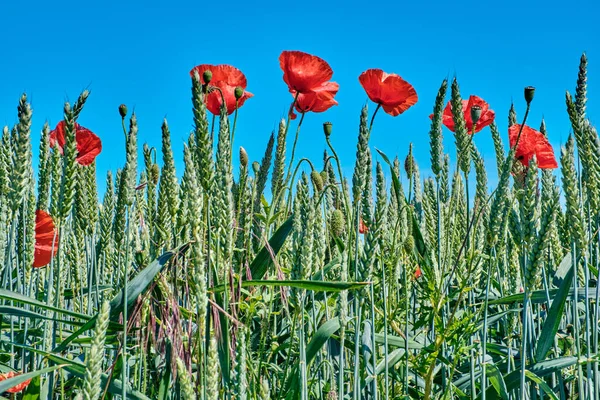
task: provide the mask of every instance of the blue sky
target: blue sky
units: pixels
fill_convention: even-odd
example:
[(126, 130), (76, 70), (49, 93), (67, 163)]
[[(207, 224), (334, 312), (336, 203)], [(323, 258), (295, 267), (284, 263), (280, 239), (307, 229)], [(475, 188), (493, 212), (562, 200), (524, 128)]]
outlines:
[[(524, 112), (523, 87), (532, 85), (538, 88), (528, 123), (537, 128), (544, 115), (556, 154), (571, 130), (563, 101), (566, 90), (574, 91), (580, 54), (585, 51), (589, 57), (588, 115), (595, 123), (600, 112), (600, 49), (597, 17), (600, 7), (592, 1), (474, 1), (384, 2), (344, 1), (261, 2), (239, 1), (220, 2), (180, 1), (91, 1), (64, 3), (30, 0), (25, 7), (18, 2), (5, 2), (0, 6), (2, 50), (0, 65), (0, 126), (16, 123), (16, 108), (20, 94), (26, 91), (34, 108), (33, 133), (35, 157), (41, 128), (47, 119), (53, 128), (62, 117), (63, 101), (74, 101), (83, 88), (93, 92), (78, 122), (102, 137), (104, 149), (98, 160), (99, 182), (102, 190), (107, 169), (115, 170), (124, 164), (124, 143), (117, 107), (123, 102), (138, 114), (140, 142), (159, 147), (162, 118), (168, 118), (179, 170), (182, 174), (182, 147), (192, 127), (189, 70), (200, 63), (231, 64), (242, 70), (248, 79), (248, 90), (255, 94), (240, 111), (235, 146), (244, 145), (252, 160), (260, 160), (270, 133), (285, 114), (292, 99), (283, 80), (277, 59), (282, 50), (300, 50), (323, 57), (334, 68), (333, 80), (339, 83), (338, 105), (325, 113), (306, 115), (296, 153), (320, 162), (325, 145), (321, 124), (326, 121), (334, 122), (333, 142), (348, 174), (353, 167), (360, 109), (368, 100), (357, 79), (361, 72), (371, 67), (397, 73), (414, 85), (420, 101), (405, 113), (394, 118), (381, 112), (376, 119), (371, 144), (389, 154), (404, 157), (411, 141), (424, 176), (429, 174), (429, 117), (438, 88), (443, 78), (457, 76), (465, 99), (472, 93), (484, 98), (496, 112), (498, 124), (507, 142), (507, 112), (513, 100), (521, 118)], [(474, 138), (493, 174), (495, 158), (488, 128)], [(444, 128), (446, 150), (455, 156), (452, 133)]]

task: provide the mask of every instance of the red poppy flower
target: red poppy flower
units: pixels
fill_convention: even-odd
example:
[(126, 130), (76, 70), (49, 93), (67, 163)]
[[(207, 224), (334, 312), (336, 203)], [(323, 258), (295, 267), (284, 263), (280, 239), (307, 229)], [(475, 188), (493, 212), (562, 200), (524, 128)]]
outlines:
[[(537, 160), (538, 167), (542, 169), (554, 169), (559, 167), (555, 158), (553, 149), (545, 135), (526, 125), (525, 125), (520, 137), (515, 156), (523, 165), (528, 166), (531, 159), (535, 156)], [(520, 124), (514, 124), (509, 129), (509, 139), (511, 148), (515, 146), (521, 126)]]
[[(91, 164), (102, 149), (102, 144), (100, 138), (88, 129), (75, 122), (75, 136), (78, 154), (76, 160), (81, 165), (86, 166)], [(63, 119), (50, 134), (49, 140), (51, 148), (57, 145), (62, 155), (65, 142), (65, 123)]]
[(279, 58), (280, 66), (284, 73), (283, 79), (289, 88), (290, 92), (309, 93), (307, 92), (315, 91), (331, 79), (333, 75), (333, 71), (327, 62), (316, 56), (298, 51), (283, 51)]
[[(463, 113), (468, 134), (473, 134), (473, 122), (471, 116), (471, 108), (478, 105), (481, 109), (481, 115), (475, 126), (475, 133), (480, 132), (485, 127), (491, 124), (495, 117), (495, 112), (489, 108), (489, 104), (479, 97), (477, 96), (471, 95), (468, 100), (462, 100)], [(454, 122), (452, 114), (451, 102), (448, 103), (444, 110), (442, 117), (442, 122), (447, 128), (453, 132), (455, 132)], [(431, 114), (429, 119), (433, 119), (433, 114)]]
[(422, 271), (418, 265), (417, 267), (414, 274), (414, 278), (415, 280), (419, 278), (423, 275)]
[(54, 223), (51, 216), (46, 212), (42, 210), (37, 210), (36, 213), (35, 238), (35, 245), (33, 267), (38, 268), (48, 265), (51, 261), (53, 257), (57, 252), (58, 248), (58, 237)]
[[(338, 103), (334, 98), (339, 89), (339, 84), (332, 82), (327, 82), (313, 91), (298, 94), (295, 105), (296, 110), (301, 113), (310, 112), (308, 111), (319, 113), (327, 110)], [(296, 115), (292, 112), (291, 119), (295, 119)], [(295, 98), (297, 92), (293, 91), (292, 94)]]
[(368, 228), (364, 222), (362, 218), (360, 218), (359, 221), (359, 233), (362, 234), (366, 234), (364, 233), (368, 232)]
[[(14, 394), (14, 393), (18, 393), (26, 389), (29, 384), (30, 384), (31, 380), (32, 379), (29, 379), (12, 387), (7, 390), (6, 391), (6, 392)], [(19, 373), (14, 371), (10, 371), (10, 372), (0, 374), (0, 382), (14, 377), (22, 374)]]
[[(252, 93), (246, 91), (247, 81), (243, 73), (238, 69), (230, 65), (223, 64), (219, 65), (202, 64), (195, 67), (190, 71), (190, 75), (194, 78), (194, 73), (197, 71), (200, 77), (201, 84), (205, 84), (203, 74), (208, 70), (212, 73), (212, 77), (209, 86), (216, 87), (221, 89), (227, 108), (228, 115), (232, 114), (236, 108), (235, 88), (240, 87), (245, 90), (242, 96), (237, 102), (237, 108), (241, 107), (247, 99), (253, 97)], [(214, 115), (220, 115), (220, 109), (222, 102), (221, 93), (217, 90), (213, 90), (206, 96), (205, 101), (207, 109)]]
[(385, 72), (380, 69), (370, 69), (359, 75), (359, 81), (370, 99), (374, 102), (382, 106), (385, 112), (393, 116), (396, 116), (404, 112), (419, 101), (415, 88), (396, 74), (390, 74)]

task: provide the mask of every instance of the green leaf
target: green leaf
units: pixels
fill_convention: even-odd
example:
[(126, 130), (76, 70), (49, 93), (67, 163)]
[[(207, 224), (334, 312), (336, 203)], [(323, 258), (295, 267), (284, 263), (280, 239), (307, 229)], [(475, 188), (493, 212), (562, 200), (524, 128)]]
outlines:
[(539, 377), (537, 375), (530, 371), (526, 370), (525, 375), (531, 380), (537, 384), (551, 399), (555, 400), (559, 400), (559, 399), (549, 386), (546, 383), (546, 382)]
[[(128, 297), (128, 307), (135, 303), (138, 297), (154, 280), (157, 274), (161, 272), (164, 267), (171, 259), (175, 255), (180, 255), (186, 252), (189, 247), (189, 243), (181, 246), (176, 250), (163, 253), (163, 254), (147, 266), (132, 279), (128, 283), (127, 291)], [(123, 304), (123, 291), (119, 291), (110, 304), (112, 317), (117, 316), (122, 312)]]
[(90, 317), (88, 315), (77, 313), (72, 311), (59, 308), (53, 307), (45, 303), (18, 293), (14, 292), (4, 289), (0, 289), (0, 299), (2, 299), (22, 304), (26, 304), (38, 307), (44, 309), (84, 320), (86, 320)]
[(492, 364), (486, 364), (486, 369), (487, 375), (492, 385), (499, 395), (501, 396), (502, 400), (507, 400), (509, 399), (507, 387), (503, 377), (500, 371), (496, 365)]
[[(539, 377), (543, 377), (574, 365), (578, 362), (578, 358), (573, 356), (567, 356), (535, 363), (535, 364), (528, 366), (527, 370), (530, 371)], [(518, 367), (517, 369), (503, 376), (508, 391), (509, 392), (519, 387), (520, 381), (520, 370)], [(493, 386), (486, 389), (486, 396), (488, 400), (498, 399), (499, 398)]]
[(40, 399), (41, 380), (40, 376), (36, 376), (38, 377), (33, 378), (27, 388), (23, 394), (23, 396), (22, 400), (36, 400)]
[(0, 315), (9, 315), (13, 316), (26, 318), (31, 319), (36, 319), (51, 320), (58, 321), (62, 323), (74, 325), (83, 325), (83, 322), (77, 321), (61, 320), (54, 318), (48, 317), (44, 315), (31, 311), (20, 308), (9, 306), (0, 306)]
[[(315, 333), (306, 348), (306, 363), (308, 367), (323, 346), (340, 327), (339, 319), (337, 317), (326, 322), (322, 325), (319, 328)], [(297, 363), (296, 363), (285, 387), (287, 388), (287, 394), (286, 399), (296, 398), (298, 393), (296, 389), (299, 387), (298, 380), (299, 376), (298, 369), (299, 367)]]
[[(174, 255), (178, 255), (184, 253), (189, 247), (189, 243), (181, 246), (175, 251), (166, 252), (147, 266), (132, 279), (128, 283), (128, 305), (132, 304), (136, 301), (138, 296), (147, 288), (157, 275)], [(78, 338), (81, 334), (94, 327), (98, 316), (98, 313), (92, 317), (80, 328), (60, 343), (52, 352), (59, 353), (63, 352), (72, 341)], [(123, 304), (123, 294), (121, 290), (113, 299), (110, 304), (111, 306), (111, 317), (116, 318), (122, 310)]]
[[(264, 286), (279, 287), (291, 287), (314, 291), (337, 292), (344, 290), (352, 290), (361, 288), (370, 284), (367, 282), (335, 282), (319, 281), (297, 280), (251, 280), (251, 281), (242, 281), (242, 287)], [(220, 293), (224, 291), (224, 285), (220, 285), (209, 290), (215, 293)]]
[[(490, 305), (509, 305), (517, 303), (522, 303), (524, 298), (524, 293), (519, 293), (488, 301)], [(532, 292), (530, 301), (534, 304), (546, 303), (547, 299), (545, 290), (538, 290), (533, 292)], [(586, 297), (586, 289), (582, 287), (577, 289), (577, 296), (579, 301), (583, 302)], [(588, 288), (587, 298), (593, 298), (596, 296), (596, 288)], [(558, 289), (553, 289), (548, 291), (551, 301), (558, 292)], [(572, 297), (574, 292), (573, 288), (569, 288), (569, 296)]]
[(316, 356), (318, 352), (327, 341), (340, 327), (339, 319), (337, 317), (333, 319), (329, 320), (319, 327), (308, 344), (306, 350), (306, 361), (308, 366)]
[(293, 227), (292, 217), (291, 217), (283, 223), (269, 240), (268, 244), (263, 247), (256, 256), (250, 265), (251, 276), (253, 280), (260, 280), (274, 263), (274, 256), (277, 255), (291, 231)]
[(59, 368), (63, 367), (63, 365), (58, 365), (46, 368), (45, 368), (27, 373), (18, 375), (0, 382), (0, 394), (15, 386), (28, 380), (39, 376), (39, 375), (51, 372)]
[[(388, 370), (393, 371), (393, 367), (399, 362), (404, 359), (404, 348), (398, 348), (388, 354), (387, 360), (388, 364)], [(377, 365), (375, 372), (375, 376), (380, 374), (385, 371), (385, 358), (382, 359)], [(364, 381), (362, 386), (363, 390), (373, 380), (373, 376), (368, 376)]]
[(572, 266), (567, 272), (561, 283), (560, 287), (554, 298), (536, 345), (535, 354), (535, 359), (538, 361), (543, 361), (547, 356), (549, 351), (552, 346), (562, 318), (574, 275)]
[(571, 254), (570, 252), (565, 255), (557, 268), (552, 281), (556, 287), (560, 287), (562, 282), (564, 278), (567, 274), (572, 265)]

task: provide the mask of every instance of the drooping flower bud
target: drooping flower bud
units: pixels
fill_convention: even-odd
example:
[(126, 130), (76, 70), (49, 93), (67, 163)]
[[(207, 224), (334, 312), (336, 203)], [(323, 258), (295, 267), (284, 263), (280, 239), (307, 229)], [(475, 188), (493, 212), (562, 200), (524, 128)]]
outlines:
[(260, 164), (256, 161), (254, 161), (252, 165), (254, 173), (256, 174), (254, 175), (258, 175), (260, 168)]
[(535, 88), (531, 86), (529, 86), (524, 89), (524, 96), (526, 101), (528, 105), (530, 104), (534, 97), (535, 92)]
[(243, 147), (240, 147), (239, 154), (240, 164), (245, 168), (247, 167), (248, 163), (248, 155), (246, 151)]
[(320, 172), (320, 175), (324, 185), (328, 182), (328, 176), (327, 171), (324, 170)]
[(313, 183), (314, 186), (319, 193), (323, 190), (324, 184), (321, 174), (318, 171), (314, 170), (311, 173), (311, 179)]
[(323, 125), (323, 127), (326, 138), (329, 138), (332, 132), (332, 123), (330, 122), (325, 122)]
[(331, 223), (330, 221), (332, 233), (337, 237), (338, 237), (342, 235), (345, 229), (345, 219), (343, 214), (341, 210), (337, 209), (335, 210), (334, 210), (331, 216)]
[(235, 99), (237, 100), (241, 99), (244, 94), (244, 90), (242, 87), (238, 86), (237, 86), (234, 91)]
[(125, 104), (121, 104), (119, 107), (119, 113), (123, 120), (125, 118), (128, 112), (127, 106)]
[(150, 171), (150, 179), (153, 184), (153, 185), (157, 185), (159, 180), (160, 170), (158, 164), (152, 164)]

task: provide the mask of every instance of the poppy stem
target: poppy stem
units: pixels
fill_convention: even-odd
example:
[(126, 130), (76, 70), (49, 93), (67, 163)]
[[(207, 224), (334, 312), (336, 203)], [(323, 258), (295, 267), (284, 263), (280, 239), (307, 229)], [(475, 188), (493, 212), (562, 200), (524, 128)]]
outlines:
[[(297, 142), (300, 127), (302, 123), (304, 117), (304, 113), (302, 113), (301, 119), (298, 126), (294, 143), (292, 151), (292, 156), (288, 170), (288, 174), (287, 174), (284, 187), (286, 186), (290, 178), (291, 169), (293, 164), (292, 164), (294, 156), (295, 147)], [(290, 116), (292, 115), (293, 109), (297, 101), (300, 92), (296, 92), (294, 99), (290, 106), (287, 117), (284, 136), (287, 137), (287, 133), (289, 129)]]
[(231, 134), (230, 145), (233, 150), (233, 148), (234, 137), (235, 133), (237, 120), (238, 114), (238, 109), (239, 100), (236, 100), (236, 107), (235, 109), (234, 120)]
[(373, 114), (370, 122), (369, 131), (370, 132), (372, 131), (372, 127), (374, 122), (375, 117), (377, 113), (381, 107), (381, 104), (378, 104)]
[(516, 140), (515, 144), (511, 150), (514, 149), (516, 152), (516, 149), (519, 143), (523, 129), (525, 125), (529, 112), (530, 108), (530, 104), (528, 102), (526, 109), (523, 120), (520, 127), (519, 133)]
[(122, 127), (125, 137), (126, 142), (128, 139), (128, 135), (125, 123), (125, 119), (123, 116), (122, 121)]
[(296, 148), (300, 130), (305, 114), (303, 111), (298, 126), (296, 130), (295, 138), (293, 143), (291, 157), (289, 166), (288, 171), (288, 177), (286, 180), (286, 184), (289, 183), (289, 180), (291, 176), (290, 173), (292, 169), (295, 153)]

